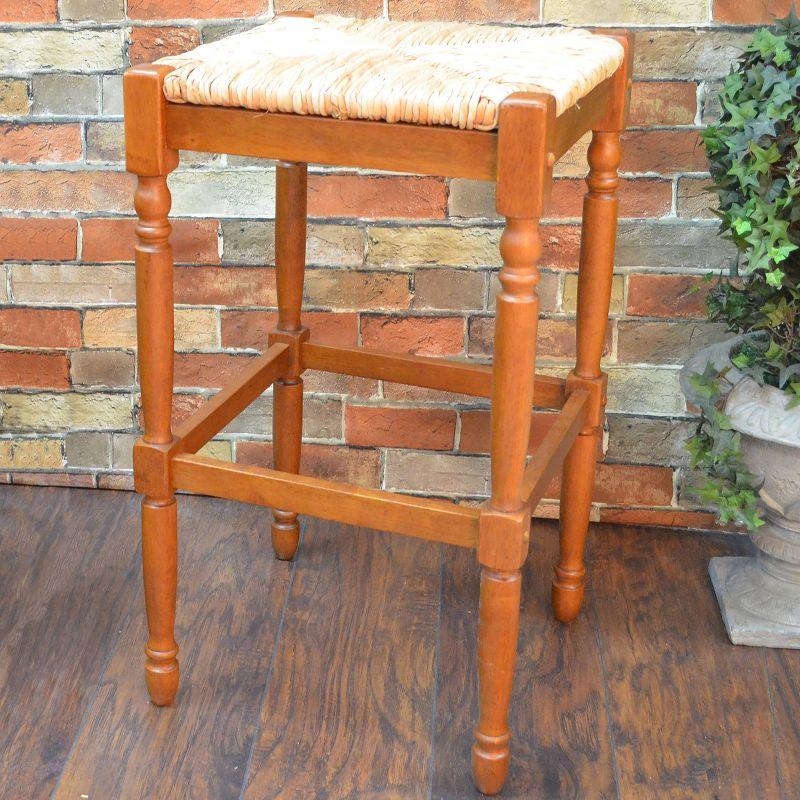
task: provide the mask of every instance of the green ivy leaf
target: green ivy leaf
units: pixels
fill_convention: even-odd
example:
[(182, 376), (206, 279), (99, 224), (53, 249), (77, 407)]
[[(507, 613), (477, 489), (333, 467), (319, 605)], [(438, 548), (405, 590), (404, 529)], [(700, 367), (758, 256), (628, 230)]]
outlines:
[(737, 368), (741, 370), (745, 369), (750, 366), (751, 366), (752, 362), (748, 356), (744, 353), (740, 353), (735, 356), (731, 357), (732, 362)]
[(766, 280), (769, 285), (779, 289), (786, 274), (779, 269), (780, 268), (776, 268), (766, 273)]
[(750, 187), (757, 188), (759, 184), (756, 176), (750, 168), (751, 167), (742, 160), (734, 162), (726, 174), (737, 179), (741, 188), (744, 190)]
[(791, 53), (786, 43), (787, 39), (786, 35), (776, 34), (766, 28), (756, 31), (751, 43), (747, 48), (747, 52), (758, 52), (760, 56), (766, 60), (771, 57), (775, 64), (780, 66), (788, 62), (791, 58)]
[(774, 339), (771, 339), (769, 346), (764, 354), (764, 357), (767, 361), (776, 362), (783, 358), (784, 352)]
[(750, 151), (755, 157), (751, 167), (758, 173), (768, 173), (772, 164), (776, 163), (781, 158), (776, 142), (772, 143), (769, 148), (764, 148), (760, 147), (753, 141), (750, 146)]

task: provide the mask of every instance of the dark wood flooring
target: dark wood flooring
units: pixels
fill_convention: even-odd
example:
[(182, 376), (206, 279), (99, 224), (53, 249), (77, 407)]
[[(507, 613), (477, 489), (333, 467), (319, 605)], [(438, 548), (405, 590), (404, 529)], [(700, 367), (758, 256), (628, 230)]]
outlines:
[[(476, 706), (475, 648), (478, 572), (471, 552), (308, 520), (295, 564), (274, 561), (269, 542), (269, 516), (265, 510), (197, 497), (181, 497), (180, 630), (182, 685), (176, 708), (158, 710), (148, 702), (141, 672), (145, 632), (138, 557), (138, 501), (130, 493), (0, 486), (0, 798), (94, 800), (199, 798), (402, 799), (477, 797), (469, 777), (469, 747)], [(513, 706), (513, 767), (503, 798), (721, 798), (792, 800), (800, 795), (800, 652), (733, 647), (727, 641), (706, 572), (710, 556), (747, 552), (744, 539), (597, 525), (591, 534), (591, 582), (584, 614), (568, 628), (552, 622), (547, 598), (556, 537), (554, 525), (540, 522), (526, 572), (517, 678)]]

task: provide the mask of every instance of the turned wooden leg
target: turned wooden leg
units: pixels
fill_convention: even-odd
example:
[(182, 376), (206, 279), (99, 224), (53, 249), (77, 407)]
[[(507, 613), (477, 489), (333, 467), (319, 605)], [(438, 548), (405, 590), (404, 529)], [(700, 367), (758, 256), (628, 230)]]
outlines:
[[(171, 416), (173, 370), (173, 304), (172, 253), (169, 241), (171, 227), (167, 218), (171, 202), (165, 176), (140, 177), (135, 199), (139, 219), (137, 227), (136, 269), (139, 369), (144, 422), (143, 447), (149, 447), (151, 453), (163, 453), (172, 441)], [(171, 704), (177, 691), (179, 672), (174, 627), (177, 584), (177, 521), (176, 504), (167, 473), (166, 461), (145, 463), (137, 458), (137, 483), (146, 486), (142, 507), (142, 551), (145, 598), (149, 637), (146, 647), (146, 683), (152, 701), (158, 706)]]
[(499, 244), (503, 265), (500, 271), (494, 342), (491, 423), (491, 498), (482, 508), (479, 524), (478, 559), (481, 565), (481, 581), (478, 643), (479, 715), (472, 752), (473, 776), (478, 789), (489, 796), (500, 792), (509, 771), (511, 735), (508, 720), (517, 645), (522, 567), (528, 552), (531, 510), (520, 494), (527, 456), (533, 399), (539, 300), (535, 289), (539, 280), (538, 262), (541, 250), (538, 220), (541, 215), (552, 162), (545, 149), (548, 127), (555, 120), (552, 98), (529, 94), (512, 96), (501, 105), (498, 150), (497, 211), (506, 217), (506, 225)]
[(561, 495), (560, 553), (552, 588), (552, 601), (555, 618), (568, 623), (578, 615), (583, 600), (585, 571), (584, 554), (595, 475), (595, 465), (603, 428), (605, 397), (605, 377), (600, 367), (605, 339), (611, 292), (618, 207), (617, 190), (617, 171), (620, 159), (619, 133), (594, 131), (589, 151), (588, 191), (584, 200), (577, 308), (577, 358), (575, 368), (567, 380), (567, 391), (578, 388), (589, 391), (592, 397), (589, 419), (565, 459)]
[(519, 570), (504, 572), (496, 571), (483, 567), (481, 575), (478, 654), (479, 679), (481, 683), (479, 722), (476, 729), (472, 755), (473, 772), (477, 788), (485, 794), (492, 795), (500, 791), (508, 774), (511, 736), (508, 724), (508, 712), (512, 689), (519, 623), (519, 610), (521, 591), (521, 574)]
[[(273, 413), (273, 421), (274, 461), (275, 469), (295, 474), (299, 472), (301, 447), (303, 398), (303, 380), (298, 377), (293, 381), (281, 379), (274, 384)], [(298, 514), (273, 508), (273, 520), (271, 530), (272, 543), (277, 558), (284, 560), (292, 559), (296, 551), (299, 538)]]
[(577, 617), (583, 601), (585, 573), (584, 552), (589, 523), (597, 445), (595, 436), (591, 434), (580, 434), (572, 446), (563, 464), (564, 473), (561, 495), (560, 522), (560, 545), (559, 560), (554, 569), (554, 576), (551, 594), (554, 617), (561, 622), (570, 622)]
[(535, 287), (539, 277), (536, 265), (540, 250), (537, 219), (509, 219), (500, 243), (504, 266), (500, 273), (501, 291), (498, 297), (494, 351), (491, 454), (492, 496), (481, 515), (478, 556), (482, 567), (478, 640), (478, 665), (480, 714), (475, 733), (472, 763), (476, 787), (485, 794), (495, 794), (503, 787), (509, 767), (510, 747), (508, 712), (516, 654), (521, 578), (520, 568), (527, 554), (530, 524), (530, 510), (520, 498), (520, 488), (527, 455), (533, 397), (538, 301)]
[(144, 590), (149, 636), (145, 649), (146, 656), (145, 671), (146, 683), (152, 702), (159, 706), (171, 704), (179, 687), (178, 647), (174, 635), (177, 582), (177, 521), (176, 504), (169, 471), (169, 455), (173, 440), (171, 426), (174, 349), (173, 301), (173, 257), (169, 239), (172, 230), (167, 217), (172, 203), (166, 177), (178, 165), (178, 153), (166, 146), (165, 102), (162, 79), (171, 68), (152, 65), (131, 68), (124, 77), (126, 159), (127, 169), (139, 177), (134, 203), (137, 214), (136, 281), (138, 363), (144, 432), (134, 447), (134, 475), (137, 490), (144, 495), (142, 506), (142, 551)]
[(148, 498), (144, 498), (142, 504), (142, 554), (146, 612), (148, 622), (149, 636), (145, 651), (146, 655), (145, 674), (147, 689), (153, 703), (158, 706), (171, 705), (177, 692), (179, 680), (178, 647), (174, 635), (177, 583), (177, 505), (174, 498), (162, 505)]
[[(301, 309), (305, 263), (307, 202), (307, 168), (305, 164), (279, 162), (276, 168), (276, 268), (278, 303), (278, 323), (270, 338), (270, 342), (285, 341), (293, 347), (293, 357), (289, 371), (274, 383), (273, 429), (274, 464), (277, 470), (293, 473), (299, 473), (302, 435), (303, 401), (303, 383), (300, 373), (299, 349), (309, 332), (301, 324)], [(274, 508), (271, 532), (273, 547), (277, 557), (282, 560), (290, 560), (295, 554), (299, 538), (299, 525), (296, 513)]]

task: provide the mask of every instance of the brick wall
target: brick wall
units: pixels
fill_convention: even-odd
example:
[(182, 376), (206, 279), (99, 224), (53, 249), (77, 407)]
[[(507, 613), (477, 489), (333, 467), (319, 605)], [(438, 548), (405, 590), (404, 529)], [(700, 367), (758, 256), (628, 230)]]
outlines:
[[(233, 0), (3, 0), (0, 4), (0, 405), (0, 481), (107, 487), (130, 487), (131, 450), (140, 414), (135, 367), (132, 180), (123, 170), (121, 75), (126, 66), (192, 47), (243, 26), (238, 19), (310, 5), (296, 1)], [(683, 442), (693, 425), (678, 388), (677, 370), (691, 351), (725, 334), (705, 321), (700, 281), (704, 272), (728, 265), (732, 253), (715, 236), (697, 130), (714, 111), (715, 86), (754, 25), (787, 11), (787, 0), (542, 0), (474, 0), (334, 0), (309, 7), (354, 15), (589, 24), (629, 26), (637, 33), (631, 130), (625, 134), (621, 221), (606, 361), (611, 380), (608, 431), (598, 482), (596, 519), (702, 526), (712, 519), (682, 496)], [(485, 359), (490, 355), (500, 224), (493, 212), (492, 186), (468, 181), (318, 170), (310, 176), (307, 316), (324, 342)], [(268, 162), (188, 153), (170, 181), (174, 196), (176, 272), (176, 417), (186, 415), (261, 348), (274, 318), (273, 232), (274, 174)], [(487, 493), (488, 414), (485, 403), (365, 380), (310, 374), (307, 382), (305, 471), (406, 491), (476, 498)], [(562, 375), (574, 355), (573, 318), (585, 141), (560, 167), (544, 236), (541, 343), (543, 369)], [(217, 456), (257, 464), (271, 463), (271, 402), (266, 395), (207, 449)], [(536, 415), (532, 443), (541, 435), (542, 415)]]

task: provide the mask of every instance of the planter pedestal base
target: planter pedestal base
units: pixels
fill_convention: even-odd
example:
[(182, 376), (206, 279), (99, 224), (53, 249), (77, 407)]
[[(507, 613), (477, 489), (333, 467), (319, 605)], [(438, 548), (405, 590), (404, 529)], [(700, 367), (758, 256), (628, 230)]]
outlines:
[(681, 385), (688, 401), (694, 405), (702, 404), (692, 384), (692, 374), (703, 372), (711, 364), (717, 371), (726, 370), (725, 380), (734, 386), (725, 399), (724, 410), (730, 419), (733, 430), (740, 434), (743, 462), (758, 484), (763, 524), (748, 533), (757, 551), (756, 557), (719, 557), (711, 560), (709, 570), (730, 640), (735, 644), (800, 649), (800, 406), (787, 407), (787, 394), (773, 386), (759, 384), (735, 369), (730, 361), (731, 348), (743, 340), (738, 338), (703, 349), (689, 360), (681, 372)]
[(779, 648), (800, 649), (800, 599), (797, 585), (778, 578), (763, 569), (759, 557), (715, 557), (710, 560), (709, 571), (729, 638), (733, 644)]

